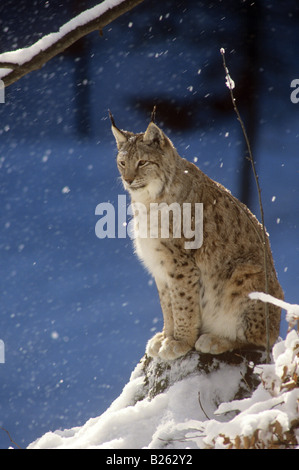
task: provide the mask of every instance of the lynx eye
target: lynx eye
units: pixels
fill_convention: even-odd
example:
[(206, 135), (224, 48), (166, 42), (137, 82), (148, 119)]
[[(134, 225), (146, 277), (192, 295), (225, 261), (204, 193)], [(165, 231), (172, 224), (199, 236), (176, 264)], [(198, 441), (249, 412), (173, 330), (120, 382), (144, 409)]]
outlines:
[(148, 163), (149, 165), (149, 161), (145, 160), (139, 160), (137, 166), (139, 167), (143, 167), (147, 165)]

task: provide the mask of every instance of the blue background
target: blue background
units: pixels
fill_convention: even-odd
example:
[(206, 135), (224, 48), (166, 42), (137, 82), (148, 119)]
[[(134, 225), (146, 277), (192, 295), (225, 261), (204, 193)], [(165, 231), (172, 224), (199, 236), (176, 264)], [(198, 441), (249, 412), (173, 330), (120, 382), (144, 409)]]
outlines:
[[(277, 2), (244, 2), (146, 1), (105, 28), (101, 37), (96, 31), (68, 51), (6, 89), (6, 103), (0, 105), (0, 300), (1, 307), (0, 337), (5, 343), (5, 364), (0, 364), (0, 423), (20, 446), (24, 447), (47, 431), (82, 425), (87, 419), (100, 415), (120, 393), (135, 366), (144, 353), (146, 341), (162, 327), (162, 316), (155, 284), (134, 255), (130, 239), (98, 239), (95, 235), (95, 207), (102, 202), (112, 202), (116, 207), (118, 194), (124, 194), (115, 163), (116, 150), (107, 113), (110, 108), (119, 127), (136, 132), (145, 131), (153, 104), (157, 104), (157, 122), (173, 141), (181, 156), (193, 161), (212, 178), (223, 184), (248, 203), (253, 212), (260, 218), (256, 192), (250, 170), (243, 181), (244, 141), (239, 124), (232, 109), (224, 78), (220, 47), (225, 47), (227, 64), (236, 83), (236, 95), (250, 134), (262, 191), (266, 223), (270, 236), (277, 272), (288, 302), (299, 303), (299, 232), (298, 223), (299, 195), (298, 120), (299, 106), (290, 102), (291, 80), (299, 78), (298, 47), (299, 12), (295, 1)], [(0, 6), (0, 52), (27, 46), (60, 26), (76, 14), (98, 2), (18, 1), (8, 1)], [(0, 431), (0, 448), (7, 448), (10, 444), (7, 433)], [(244, 181), (249, 181), (251, 190), (242, 196)], [(281, 336), (286, 335), (286, 322), (282, 321)]]

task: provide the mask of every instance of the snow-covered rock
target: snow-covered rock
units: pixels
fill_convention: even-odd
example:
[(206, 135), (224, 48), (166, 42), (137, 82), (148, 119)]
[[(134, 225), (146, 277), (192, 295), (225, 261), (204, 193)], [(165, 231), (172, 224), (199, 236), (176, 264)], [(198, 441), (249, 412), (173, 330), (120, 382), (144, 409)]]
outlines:
[[(121, 394), (101, 416), (89, 419), (83, 426), (61, 431), (49, 432), (29, 445), (29, 449), (92, 449), (175, 449), (284, 448), (299, 448), (299, 333), (294, 329), (290, 329), (285, 340), (277, 341), (272, 350), (273, 362), (269, 365), (264, 363), (265, 352), (255, 350), (235, 351), (217, 356), (207, 355), (192, 352), (181, 358), (170, 362), (166, 362), (144, 356), (133, 372), (129, 381)], [(293, 306), (285, 303), (284, 307), (290, 317), (292, 328), (299, 319), (298, 306)], [(269, 302), (277, 302), (269, 296), (262, 299), (264, 294), (254, 293), (259, 299)]]
[[(250, 396), (259, 383), (258, 376), (254, 373), (253, 364), (262, 361), (264, 353), (260, 351), (248, 351), (243, 353), (233, 352), (217, 356), (205, 355), (194, 352), (172, 362), (166, 362), (144, 356), (133, 372), (130, 379), (120, 396), (116, 399), (105, 413), (98, 417), (90, 419), (81, 427), (61, 431), (49, 432), (30, 445), (30, 449), (51, 448), (102, 448), (106, 449), (181, 448), (185, 445), (191, 448), (198, 448), (198, 439), (206, 422), (212, 417), (221, 403)], [(225, 421), (235, 415), (235, 411), (215, 418), (220, 421)]]

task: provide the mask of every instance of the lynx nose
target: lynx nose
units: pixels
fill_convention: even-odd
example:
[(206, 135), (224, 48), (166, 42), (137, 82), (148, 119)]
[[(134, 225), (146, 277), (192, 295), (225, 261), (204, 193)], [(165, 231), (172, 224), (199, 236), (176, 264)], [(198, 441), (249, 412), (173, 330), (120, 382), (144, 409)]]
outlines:
[(130, 184), (134, 181), (134, 177), (126, 176), (128, 177), (124, 177), (125, 182), (130, 185), (132, 185)]

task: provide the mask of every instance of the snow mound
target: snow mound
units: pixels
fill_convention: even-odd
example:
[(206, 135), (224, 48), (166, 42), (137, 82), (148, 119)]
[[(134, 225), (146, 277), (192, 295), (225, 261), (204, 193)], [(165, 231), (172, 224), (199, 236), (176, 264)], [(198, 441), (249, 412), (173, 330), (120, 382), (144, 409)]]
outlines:
[[(206, 418), (200, 407), (198, 399), (198, 391), (202, 390), (201, 395), (208, 412), (218, 407), (213, 402), (221, 392), (223, 381), (229, 377), (229, 387), (223, 389), (225, 400), (233, 397), (237, 390), (240, 377), (239, 373), (228, 367), (220, 370), (217, 378), (211, 374), (209, 380), (205, 374), (201, 376), (194, 373), (180, 380), (178, 374), (175, 378), (175, 370), (171, 369), (173, 385), (167, 387), (169, 377), (166, 371), (157, 372), (159, 379), (152, 389), (153, 398), (147, 396), (149, 384), (143, 370), (147, 359), (143, 359), (137, 366), (132, 374), (129, 382), (124, 388), (120, 396), (115, 400), (107, 411), (99, 417), (88, 420), (82, 427), (64, 431), (49, 432), (28, 447), (32, 449), (49, 448), (103, 448), (107, 449), (160, 448), (169, 445), (173, 448), (180, 447), (182, 438), (183, 440), (187, 433), (197, 428), (199, 423)], [(164, 386), (168, 388), (160, 394), (158, 390)], [(194, 357), (189, 361), (194, 364)], [(229, 397), (231, 389), (233, 394)], [(214, 397), (210, 398), (214, 392)]]
[(287, 339), (276, 344), (273, 349), (274, 364), (259, 365), (255, 369), (261, 378), (261, 383), (257, 389), (250, 398), (223, 404), (218, 408), (216, 415), (234, 410), (240, 413), (227, 423), (220, 423), (214, 419), (205, 425), (206, 436), (204, 442), (207, 447), (218, 448), (286, 448), (299, 447), (299, 384), (298, 380), (299, 374), (299, 337), (297, 331), (293, 330), (287, 334)]
[[(218, 449), (239, 448), (299, 448), (299, 336), (297, 330), (291, 329), (285, 340), (278, 341), (272, 349), (273, 363), (266, 365), (255, 360), (263, 361), (263, 353), (259, 351), (251, 351), (248, 355), (234, 352), (219, 356), (203, 355), (193, 352), (180, 359), (167, 363), (144, 356), (133, 372), (130, 379), (121, 394), (101, 416), (89, 419), (83, 426), (47, 433), (29, 445), (29, 449), (176, 449), (201, 449), (214, 448)], [(292, 325), (299, 316), (295, 306), (290, 306)], [(262, 298), (263, 294), (255, 293), (261, 300), (274, 302), (273, 298)]]

